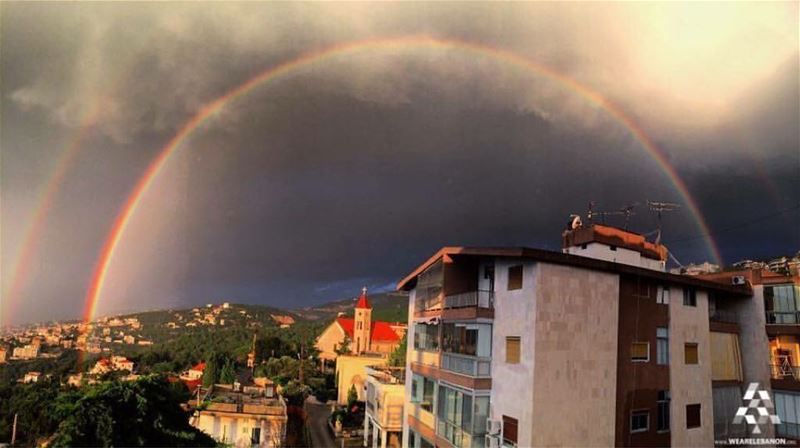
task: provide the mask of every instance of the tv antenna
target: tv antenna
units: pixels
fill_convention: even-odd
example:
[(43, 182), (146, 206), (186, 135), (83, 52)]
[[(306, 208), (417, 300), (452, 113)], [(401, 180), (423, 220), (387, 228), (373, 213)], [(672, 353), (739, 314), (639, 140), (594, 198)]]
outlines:
[(658, 225), (657, 231), (656, 244), (660, 243), (662, 232), (662, 214), (665, 212), (670, 212), (676, 210), (680, 208), (680, 204), (668, 202), (651, 201), (647, 201), (648, 208), (652, 211), (657, 213)]
[(589, 208), (587, 215), (590, 224), (593, 224), (593, 219), (595, 216), (599, 216), (603, 225), (605, 225), (605, 220), (606, 216), (625, 216), (625, 230), (627, 230), (631, 215), (635, 215), (634, 208), (640, 204), (638, 203), (632, 203), (618, 210), (606, 211), (595, 211), (594, 207), (597, 203), (593, 201), (589, 201)]

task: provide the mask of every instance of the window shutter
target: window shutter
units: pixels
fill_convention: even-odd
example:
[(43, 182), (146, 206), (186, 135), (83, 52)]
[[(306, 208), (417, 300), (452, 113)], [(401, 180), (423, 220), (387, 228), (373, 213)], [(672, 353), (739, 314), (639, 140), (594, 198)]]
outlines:
[(510, 336), (506, 338), (506, 362), (516, 364), (520, 362), (521, 354), (521, 341), (520, 337), (516, 336)]

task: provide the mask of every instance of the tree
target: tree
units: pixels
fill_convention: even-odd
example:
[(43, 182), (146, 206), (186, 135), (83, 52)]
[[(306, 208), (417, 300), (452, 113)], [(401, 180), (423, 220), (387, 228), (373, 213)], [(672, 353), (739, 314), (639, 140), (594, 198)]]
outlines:
[(181, 392), (170, 386), (164, 377), (148, 376), (132, 382), (112, 382), (88, 387), (59, 426), (52, 440), (52, 446), (215, 446), (215, 440), (189, 424), (189, 415), (181, 408), (180, 403), (186, 399), (188, 394), (185, 390)]
[(400, 343), (390, 355), (388, 361), (388, 365), (392, 367), (402, 367), (406, 365), (407, 341), (407, 336), (405, 333)]
[(348, 391), (347, 400), (348, 404), (348, 408), (352, 408), (358, 400), (358, 395), (356, 390), (355, 385), (351, 385), (350, 389)]
[(218, 382), (219, 370), (222, 367), (218, 365), (218, 355), (213, 353), (206, 362), (205, 370), (203, 371), (202, 384), (205, 387), (209, 387), (214, 384)]
[(236, 380), (236, 370), (234, 362), (230, 359), (226, 359), (220, 371), (219, 378), (219, 382), (223, 384), (233, 384)]
[(351, 340), (348, 335), (345, 335), (343, 340), (342, 340), (341, 344), (337, 345), (334, 351), (338, 355), (346, 355), (351, 353), (350, 344), (351, 346)]

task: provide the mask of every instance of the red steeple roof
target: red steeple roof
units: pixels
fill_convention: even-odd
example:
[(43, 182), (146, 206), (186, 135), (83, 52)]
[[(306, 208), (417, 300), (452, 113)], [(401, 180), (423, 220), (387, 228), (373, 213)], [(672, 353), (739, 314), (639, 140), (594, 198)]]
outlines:
[(365, 286), (363, 289), (362, 287), (362, 292), (358, 300), (356, 307), (357, 308), (371, 309), (371, 304), (370, 306), (366, 293), (367, 289)]

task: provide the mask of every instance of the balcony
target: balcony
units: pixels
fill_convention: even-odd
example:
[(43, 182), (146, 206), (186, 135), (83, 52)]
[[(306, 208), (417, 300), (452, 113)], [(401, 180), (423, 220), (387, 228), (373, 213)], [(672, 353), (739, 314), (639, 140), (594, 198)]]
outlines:
[(781, 424), (775, 424), (775, 435), (778, 437), (788, 438), (798, 440), (796, 439), (800, 439), (800, 424), (796, 423), (787, 422), (781, 419)]
[(800, 380), (800, 366), (795, 366), (784, 364), (779, 365), (775, 364), (770, 365), (771, 373), (771, 378), (781, 380), (785, 379), (794, 380)]
[(766, 313), (766, 324), (787, 324), (791, 325), (800, 323), (800, 311), (781, 311), (768, 310)]
[(418, 297), (415, 301), (415, 312), (420, 312), (438, 310), (442, 310), (443, 299), (443, 295), (441, 294), (428, 297)]
[(437, 435), (446, 440), (455, 447), (464, 447), (469, 448), (478, 447), (482, 447), (485, 437), (481, 436), (475, 437), (457, 425), (448, 422), (437, 418)]
[(494, 304), (494, 291), (477, 290), (459, 294), (449, 295), (444, 298), (444, 308), (447, 309), (470, 308), (470, 307), (479, 308), (492, 309)]
[(739, 323), (737, 315), (735, 312), (729, 310), (719, 309), (715, 309), (709, 316), (710, 321), (735, 324)]
[(450, 353), (442, 353), (441, 360), (441, 369), (468, 376), (475, 377), (483, 377), (487, 378), (491, 377), (491, 357), (479, 357)]

